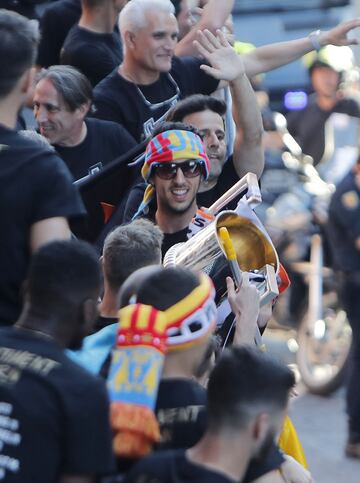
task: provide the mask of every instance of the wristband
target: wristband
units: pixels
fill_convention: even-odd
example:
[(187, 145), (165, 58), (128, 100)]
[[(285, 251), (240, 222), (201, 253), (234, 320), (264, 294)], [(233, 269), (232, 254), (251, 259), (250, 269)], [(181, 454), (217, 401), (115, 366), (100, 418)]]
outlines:
[(319, 39), (319, 35), (320, 37), (321, 30), (317, 30), (312, 32), (308, 35), (308, 37), (312, 45), (314, 50), (317, 52), (319, 52), (322, 47), (320, 44)]

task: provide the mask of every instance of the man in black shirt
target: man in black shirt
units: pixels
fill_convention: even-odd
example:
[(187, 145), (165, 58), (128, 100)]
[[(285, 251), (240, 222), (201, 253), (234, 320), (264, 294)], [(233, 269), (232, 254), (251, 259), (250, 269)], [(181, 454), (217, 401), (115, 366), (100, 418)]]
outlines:
[(59, 64), (60, 52), (66, 37), (71, 27), (77, 23), (81, 15), (81, 7), (80, 0), (58, 0), (47, 5), (39, 21), (41, 36), (36, 64), (40, 67), (46, 67)]
[[(41, 73), (35, 89), (34, 100), (34, 114), (39, 126), (40, 133), (51, 143), (67, 165), (74, 178), (78, 179), (101, 170), (106, 164), (125, 153), (137, 144), (124, 128), (112, 122), (85, 118), (90, 108), (92, 100), (92, 88), (86, 77), (73, 67), (67, 66), (53, 66)], [(124, 176), (129, 175), (129, 185), (130, 183), (130, 170), (125, 166)]]
[(67, 65), (71, 65), (79, 69), (90, 81), (93, 86), (97, 84), (122, 62), (123, 57), (121, 40), (118, 31), (114, 31), (115, 26), (119, 13), (128, 0), (82, 0), (82, 14), (78, 24), (72, 27), (65, 40), (61, 51), (60, 58), (61, 63)]
[(289, 131), (296, 139), (305, 154), (312, 156), (315, 165), (319, 163), (325, 154), (326, 143), (325, 134), (325, 126), (326, 122), (332, 113), (341, 113), (360, 118), (360, 105), (356, 100), (345, 96), (341, 89), (341, 81), (347, 69), (351, 68), (351, 60), (348, 56), (353, 56), (349, 47), (341, 47), (327, 46), (320, 50), (319, 53), (312, 58), (309, 69), (309, 73), (315, 94), (311, 97), (307, 106), (303, 110), (291, 112), (288, 117), (288, 127)]
[(15, 327), (0, 330), (0, 364), (1, 368), (0, 389), (0, 423), (2, 439), (0, 462), (0, 473), (5, 481), (16, 483), (34, 481), (41, 483), (73, 482), (78, 479), (85, 483), (91, 483), (101, 476), (114, 472), (111, 436), (109, 424), (109, 406), (106, 388), (103, 381), (91, 375), (69, 359), (64, 352), (65, 347), (78, 348), (83, 338), (91, 328), (97, 316), (97, 304), (101, 283), (98, 259), (94, 250), (87, 243), (76, 241), (57, 241), (48, 244), (39, 249), (31, 261), (27, 283), (27, 303)]
[[(219, 87), (219, 80), (230, 81), (236, 77), (224, 76), (222, 71), (225, 66), (227, 74), (235, 72), (239, 61), (221, 33), (216, 41), (210, 32), (205, 30), (206, 39), (201, 33), (195, 44), (206, 61), (195, 58), (178, 58), (174, 56), (178, 35), (178, 29), (174, 6), (170, 1), (156, 1), (132, 0), (123, 8), (119, 18), (119, 27), (124, 48), (124, 62), (95, 88), (95, 100), (94, 115), (99, 118), (112, 120), (125, 126), (137, 141), (150, 135), (155, 125), (164, 119), (168, 111), (179, 99), (195, 93), (210, 94)], [(265, 46), (244, 57), (245, 73), (250, 76), (273, 69), (291, 61), (313, 49), (310, 39), (300, 39), (293, 42)], [(339, 26), (331, 31), (319, 34), (322, 44), (340, 42), (345, 45), (355, 42), (346, 40), (346, 32), (359, 25), (359, 20)], [(217, 66), (212, 70), (206, 63)], [(210, 43), (210, 52), (204, 47)]]
[(20, 294), (21, 285), (25, 277), (30, 255), (43, 244), (54, 239), (67, 239), (71, 236), (67, 219), (84, 213), (84, 208), (79, 195), (72, 183), (70, 174), (63, 162), (49, 149), (40, 146), (33, 141), (22, 137), (15, 131), (17, 115), (32, 88), (33, 79), (32, 66), (35, 59), (38, 34), (34, 24), (17, 14), (3, 10), (0, 14), (0, 62), (7, 67), (0, 70), (0, 216), (2, 222), (0, 260), (0, 325), (11, 324), (18, 318), (22, 304)]
[(156, 481), (160, 483), (181, 482), (242, 482), (249, 462), (252, 458), (263, 459), (281, 426), (286, 410), (289, 392), (295, 382), (293, 373), (284, 366), (254, 349), (243, 347), (229, 349), (224, 352), (210, 377), (208, 388), (208, 403), (207, 407), (208, 419), (206, 433), (196, 445), (187, 450), (160, 452), (141, 461), (130, 473), (127, 481), (135, 483)]

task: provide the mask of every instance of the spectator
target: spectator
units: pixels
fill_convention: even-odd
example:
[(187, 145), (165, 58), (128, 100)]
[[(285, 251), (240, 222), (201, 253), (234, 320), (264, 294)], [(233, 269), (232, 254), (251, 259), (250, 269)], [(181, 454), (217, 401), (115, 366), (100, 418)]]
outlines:
[(119, 13), (128, 0), (82, 0), (82, 14), (78, 24), (73, 26), (69, 32), (64, 42), (60, 56), (60, 60), (62, 64), (71, 65), (80, 70), (89, 80), (94, 87), (97, 84), (121, 63), (123, 59), (122, 48), (119, 32), (114, 29)]
[[(141, 268), (159, 264), (161, 260), (161, 247), (163, 236), (159, 228), (146, 219), (139, 219), (129, 224), (117, 228), (107, 236), (105, 240), (102, 259), (102, 265), (104, 280), (104, 293), (99, 308), (100, 314), (95, 325), (96, 333), (85, 338), (82, 350), (70, 354), (73, 359), (97, 375), (108, 357), (115, 342), (118, 322), (118, 310), (124, 305), (119, 303), (119, 293), (121, 288), (131, 274)], [(106, 364), (107, 369), (109, 359)]]
[(39, 21), (41, 36), (36, 64), (40, 67), (46, 68), (50, 66), (59, 64), (60, 60), (60, 52), (66, 37), (71, 27), (77, 23), (81, 15), (81, 5), (80, 0), (58, 0), (47, 5)]
[(0, 388), (1, 429), (9, 435), (2, 445), (0, 466), (6, 481), (47, 483), (57, 481), (68, 483), (76, 481), (89, 482), (114, 470), (109, 421), (109, 405), (105, 385), (70, 360), (63, 351), (67, 347), (75, 348), (80, 347), (82, 339), (92, 326), (97, 316), (97, 300), (100, 289), (100, 274), (98, 261), (95, 251), (84, 242), (72, 241), (56, 241), (40, 248), (31, 261), (27, 286), (27, 303), (15, 326), (0, 330), (0, 364), (8, 370), (2, 373)]
[[(206, 62), (216, 65), (219, 70), (215, 70), (205, 65), (200, 69), (203, 61), (193, 58), (181, 59), (174, 57), (178, 34), (177, 22), (174, 16), (174, 8), (170, 1), (150, 0), (132, 0), (123, 9), (119, 18), (119, 26), (124, 47), (124, 60), (117, 70), (107, 76), (95, 89), (95, 116), (101, 118), (115, 121), (125, 126), (137, 141), (149, 135), (156, 124), (165, 118), (167, 112), (179, 99), (195, 93), (211, 94), (219, 85), (218, 78), (226, 81), (233, 80), (237, 76), (229, 77), (222, 72), (225, 67), (227, 74), (232, 75), (240, 62), (228, 43), (220, 44), (210, 36), (214, 51), (205, 55)], [(250, 77), (264, 71), (270, 70), (287, 63), (312, 50), (313, 46), (310, 39), (300, 39), (293, 42), (265, 46), (244, 56), (245, 73)], [(322, 32), (320, 40), (322, 44), (340, 42), (355, 43), (346, 39), (346, 32), (359, 25), (359, 20), (342, 24), (329, 32)], [(200, 39), (202, 47), (207, 44), (208, 40), (201, 35)], [(204, 51), (200, 47), (200, 54), (204, 55)], [(159, 38), (158, 32), (162, 33)]]
[(254, 349), (243, 347), (229, 349), (222, 355), (210, 378), (208, 388), (208, 429), (200, 441), (193, 447), (187, 450), (175, 450), (152, 455), (140, 462), (131, 472), (127, 480), (134, 483), (156, 480), (160, 482), (190, 481), (205, 482), (224, 482), (243, 481), (250, 459), (263, 460), (281, 427), (286, 411), (289, 393), (295, 381), (292, 372), (284, 366)]
[(34, 114), (39, 126), (40, 133), (51, 143), (67, 165), (75, 179), (100, 171), (106, 164), (125, 153), (137, 144), (124, 128), (112, 122), (85, 118), (90, 108), (92, 100), (92, 88), (86, 77), (73, 67), (67, 66), (53, 66), (41, 73), (35, 89), (34, 100)]
[(296, 139), (305, 154), (312, 156), (315, 165), (319, 163), (323, 157), (326, 149), (325, 128), (325, 123), (332, 113), (343, 113), (351, 116), (360, 117), (360, 105), (356, 100), (345, 96), (342, 87), (341, 82), (346, 74), (346, 71), (353, 67), (352, 60), (353, 55), (349, 47), (340, 47), (328, 46), (315, 55), (311, 55), (304, 58), (310, 61), (309, 72), (312, 86), (315, 92), (307, 105), (304, 109), (292, 112), (288, 117), (288, 127), (289, 131)]
[(54, 239), (69, 239), (70, 233), (67, 218), (82, 215), (84, 208), (80, 198), (72, 183), (71, 176), (63, 162), (49, 149), (37, 145), (34, 141), (23, 138), (15, 132), (17, 114), (24, 103), (33, 83), (32, 68), (36, 55), (36, 48), (38, 40), (38, 33), (34, 24), (16, 13), (0, 10), (0, 33), (1, 37), (0, 60), (4, 67), (0, 74), (0, 143), (2, 147), (0, 154), (1, 163), (0, 176), (0, 214), (2, 221), (2, 228), (0, 262), (0, 324), (12, 324), (18, 317), (22, 304), (20, 294), (21, 285), (25, 277), (30, 255), (43, 244)]

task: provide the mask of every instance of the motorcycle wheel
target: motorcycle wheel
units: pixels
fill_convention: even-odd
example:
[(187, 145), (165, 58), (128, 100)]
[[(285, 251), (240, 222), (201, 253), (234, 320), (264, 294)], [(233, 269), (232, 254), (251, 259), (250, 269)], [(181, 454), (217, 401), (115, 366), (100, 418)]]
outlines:
[(303, 383), (311, 393), (319, 395), (328, 395), (340, 387), (344, 381), (351, 344), (352, 333), (345, 311), (339, 307), (336, 302), (329, 303), (329, 299), (337, 299), (336, 294), (324, 294), (324, 316), (322, 320), (316, 321), (311, 321), (307, 315), (303, 317), (298, 330), (298, 340), (297, 363), (298, 367)]

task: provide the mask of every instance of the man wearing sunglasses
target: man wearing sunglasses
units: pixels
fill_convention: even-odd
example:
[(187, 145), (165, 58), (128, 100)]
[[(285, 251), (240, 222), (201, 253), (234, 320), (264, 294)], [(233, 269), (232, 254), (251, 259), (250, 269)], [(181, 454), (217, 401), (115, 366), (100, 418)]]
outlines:
[(139, 208), (139, 214), (146, 212), (146, 208), (153, 198), (156, 197), (157, 207), (155, 214), (150, 216), (165, 234), (162, 249), (163, 255), (173, 244), (188, 240), (188, 227), (197, 211), (196, 197), (202, 180), (208, 178), (210, 163), (201, 139), (198, 135), (196, 129), (181, 123), (165, 123), (154, 130), (154, 136), (147, 146), (145, 156), (145, 160), (142, 170), (143, 177), (149, 184), (145, 192), (143, 201)]

